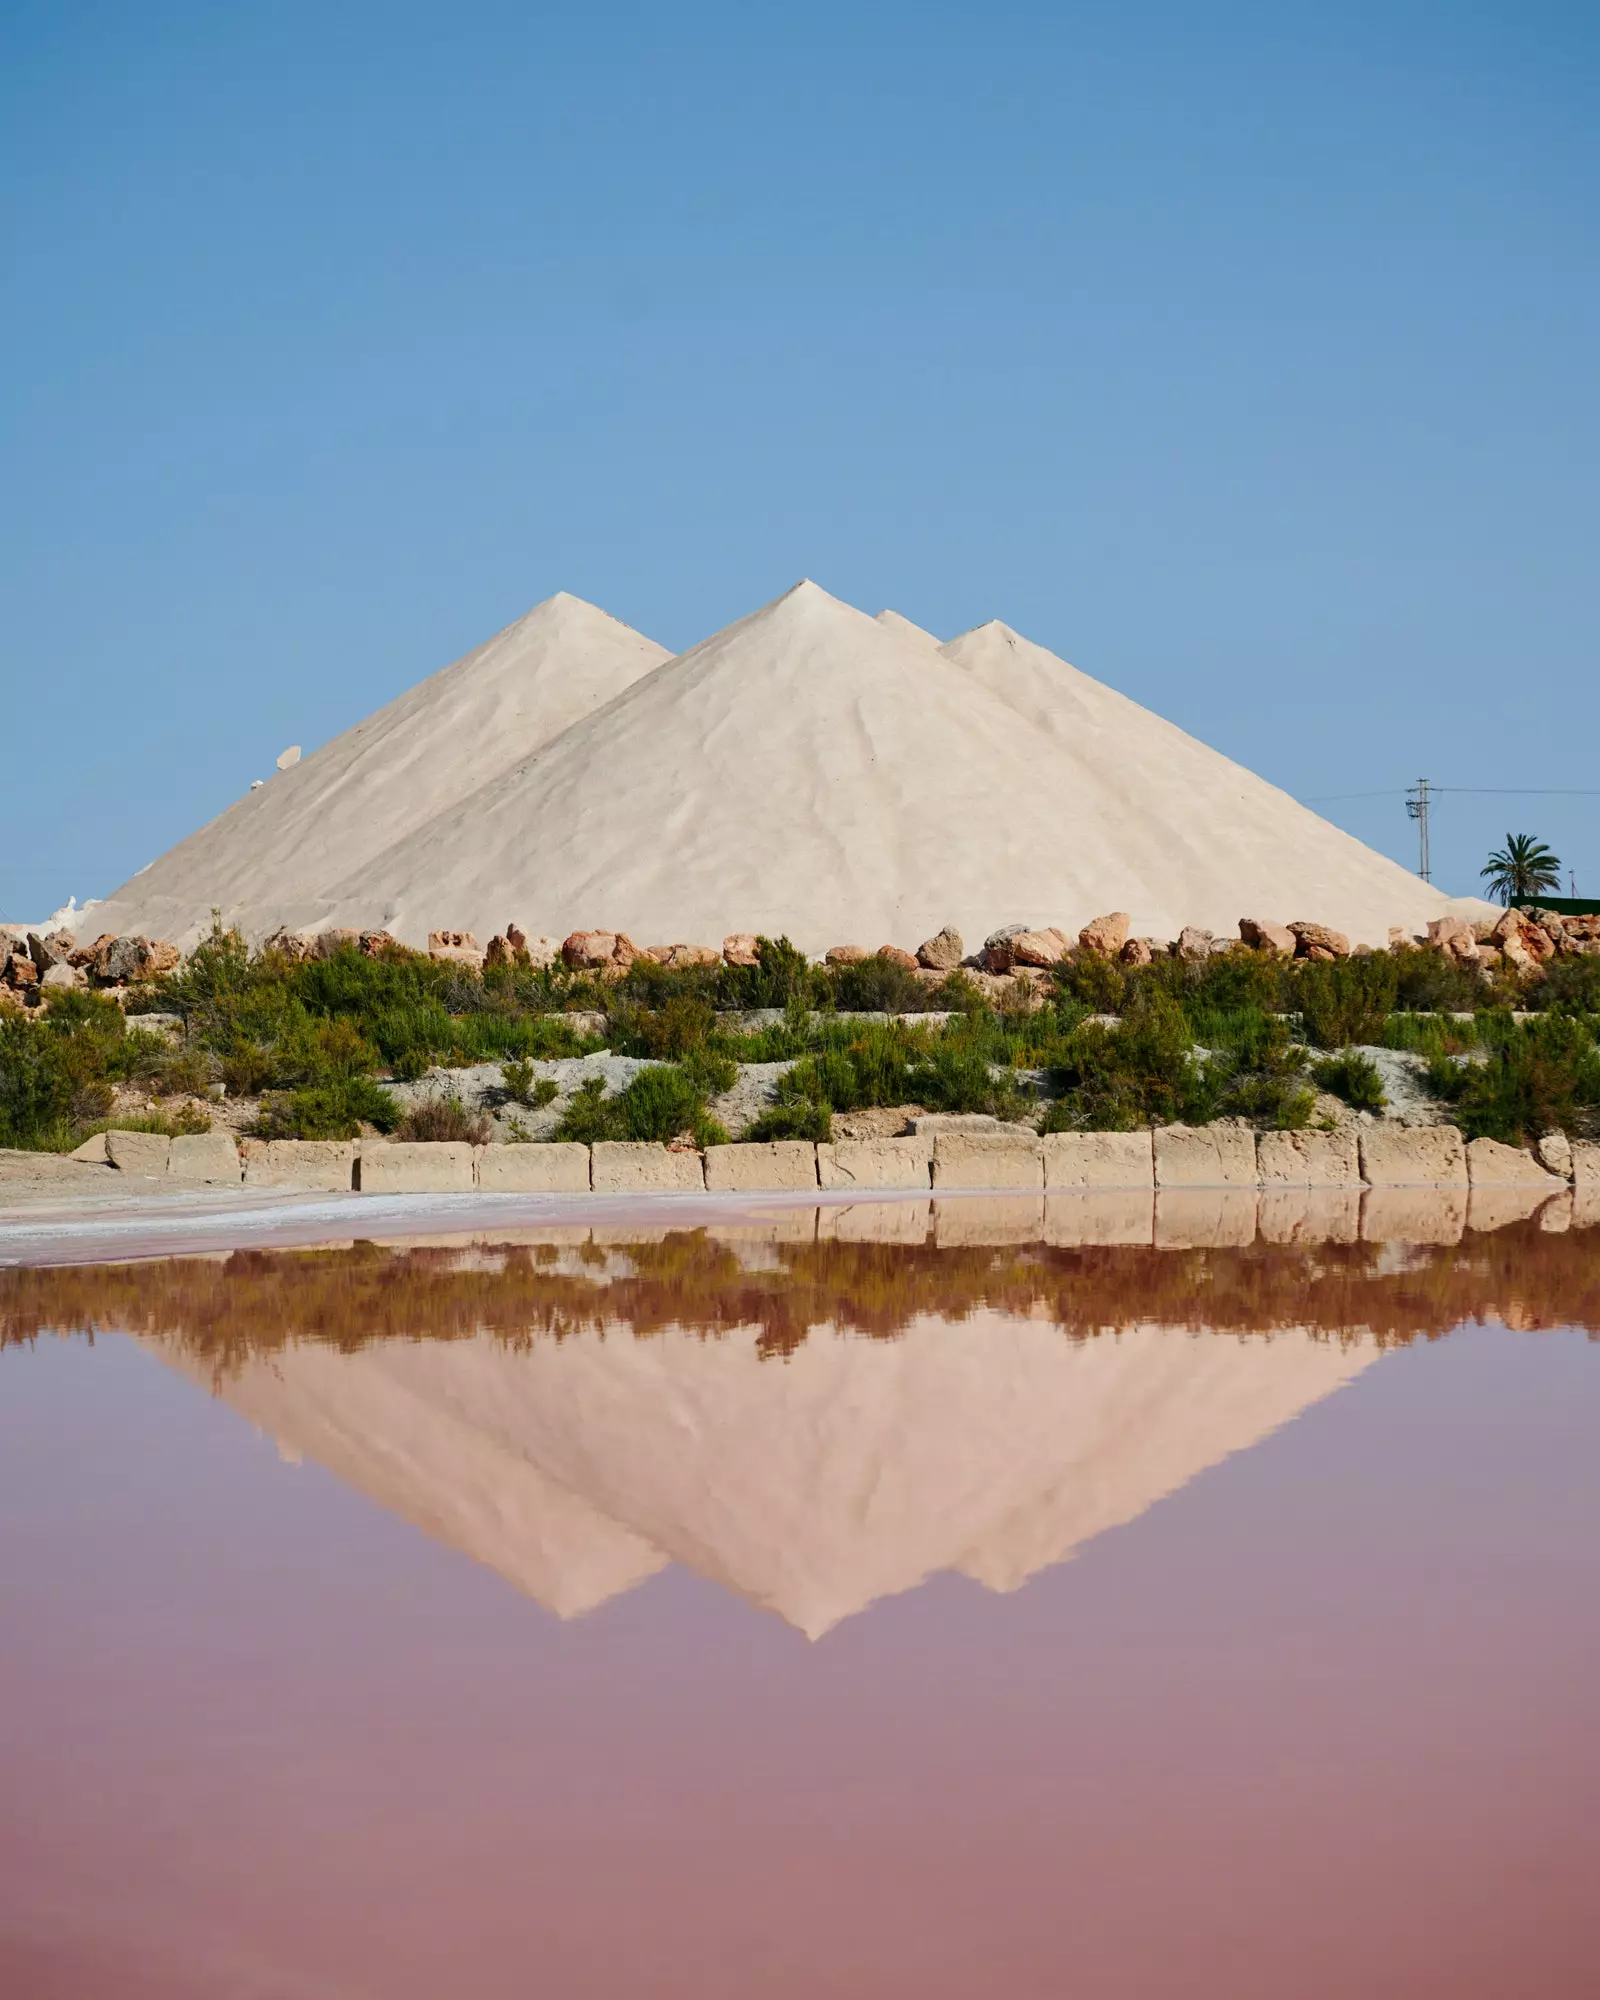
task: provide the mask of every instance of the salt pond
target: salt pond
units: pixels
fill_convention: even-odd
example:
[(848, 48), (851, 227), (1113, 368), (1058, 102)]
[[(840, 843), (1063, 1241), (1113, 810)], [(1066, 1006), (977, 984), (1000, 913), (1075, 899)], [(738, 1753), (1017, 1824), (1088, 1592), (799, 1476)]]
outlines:
[(441, 1213), (429, 1241), (329, 1243), (0, 1268), (0, 1992), (144, 1996), (859, 1995), (1586, 1995), (1592, 1991), (1591, 1830), (1600, 1801), (1600, 1594), (1592, 1544), (1600, 1496), (1600, 1230), (1411, 1205), (1386, 1234), (1360, 1214), (1261, 1235), (1199, 1218), (1107, 1243), (997, 1203), (708, 1211), (693, 1228), (594, 1205), (512, 1227)]

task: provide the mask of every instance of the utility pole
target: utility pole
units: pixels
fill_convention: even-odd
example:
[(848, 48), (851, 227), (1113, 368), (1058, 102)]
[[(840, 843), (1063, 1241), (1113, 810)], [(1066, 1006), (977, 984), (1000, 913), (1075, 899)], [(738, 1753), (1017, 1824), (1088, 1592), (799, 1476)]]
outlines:
[(1429, 780), (1421, 778), (1407, 791), (1407, 814), (1419, 823), (1419, 876), (1425, 882), (1431, 882), (1429, 842)]

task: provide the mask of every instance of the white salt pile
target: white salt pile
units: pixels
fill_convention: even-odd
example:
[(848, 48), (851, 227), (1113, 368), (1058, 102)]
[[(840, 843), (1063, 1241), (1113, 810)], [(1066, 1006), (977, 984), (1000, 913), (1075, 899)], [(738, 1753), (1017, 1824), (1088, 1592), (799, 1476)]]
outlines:
[(675, 659), (577, 599), (559, 598), (229, 810), (95, 910), (97, 926), (189, 941), (207, 927), (214, 904), (253, 937), (286, 926), (384, 929), (411, 944), (446, 926), (491, 935), (511, 919), (538, 933), (621, 928), (639, 942), (717, 943), (734, 930), (787, 936), (811, 953), (842, 942), (914, 945), (949, 922), (975, 941), (1008, 920), (1076, 928), (1111, 908), (1131, 912), (1133, 933), (1172, 937), (1186, 924), (1231, 934), (1242, 916), (1316, 920), (1381, 946), (1392, 924), (1415, 930), (1458, 905), (1233, 762), (996, 622), (942, 645), (894, 612), (867, 617), (807, 581)]
[(92, 913), (96, 928), (163, 936), (185, 943), (208, 928), (211, 905), (257, 937), (284, 919), (274, 913), (331, 906), (341, 879), (517, 761), (526, 758), (670, 657), (667, 650), (579, 598), (559, 592), (451, 666), (440, 671), (307, 757), (283, 755), (278, 774), (150, 865)]

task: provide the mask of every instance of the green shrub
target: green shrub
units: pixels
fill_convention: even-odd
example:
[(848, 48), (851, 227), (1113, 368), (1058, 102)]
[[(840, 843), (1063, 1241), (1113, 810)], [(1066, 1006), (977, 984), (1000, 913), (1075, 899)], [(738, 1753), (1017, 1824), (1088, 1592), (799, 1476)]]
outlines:
[(1355, 1044), (1376, 1044), (1395, 1005), (1398, 986), (1398, 969), (1390, 954), (1373, 954), (1326, 962), (1308, 962), (1297, 968), (1296, 994), (1308, 1041), (1321, 1048), (1336, 1049)]
[(804, 1006), (816, 1005), (826, 993), (826, 979), (786, 937), (774, 940), (763, 937), (757, 939), (757, 967), (722, 967), (717, 980), (720, 1004), (730, 1009), (785, 1008), (797, 1003)]
[(875, 955), (853, 964), (830, 968), (830, 981), (835, 1005), (840, 1012), (881, 1012), (899, 1014), (927, 1011), (932, 1007), (932, 989), (895, 960)]
[(400, 1123), (401, 1109), (392, 1093), (364, 1076), (312, 1085), (290, 1092), (271, 1095), (264, 1100), (257, 1128), (259, 1136), (271, 1138), (346, 1139), (357, 1137), (365, 1124), (388, 1134)]
[(1556, 958), (1547, 965), (1543, 979), (1533, 983), (1526, 1004), (1540, 1010), (1576, 1016), (1600, 1017), (1600, 955)]
[(1554, 1130), (1573, 1130), (1600, 1104), (1600, 1054), (1586, 1025), (1570, 1017), (1552, 1013), (1523, 1028), (1507, 1023), (1482, 1061), (1457, 1062), (1441, 1057), (1430, 1064), (1428, 1078), (1435, 1093), (1453, 1105), (1455, 1117), (1468, 1138), (1487, 1137), (1522, 1146)]
[(1061, 961), (1053, 969), (1052, 977), (1058, 992), (1091, 1013), (1111, 1013), (1120, 1011), (1126, 999), (1130, 975), (1119, 961), (1086, 951), (1075, 958)]
[(1403, 1012), (1390, 1016), (1377, 1045), (1420, 1054), (1431, 1060), (1437, 1056), (1462, 1054), (1477, 1048), (1479, 1040), (1476, 1020), (1457, 1021), (1448, 1016)]
[(743, 1135), (749, 1141), (789, 1139), (826, 1141), (832, 1138), (831, 1112), (827, 1104), (808, 1097), (782, 1098), (767, 1108), (749, 1127)]
[(511, 1100), (531, 1109), (541, 1109), (553, 1102), (559, 1093), (555, 1079), (536, 1077), (531, 1060), (517, 1059), (503, 1064), (502, 1075), (504, 1086)]
[(1202, 1122), (1211, 1115), (1215, 1093), (1204, 1068), (1195, 1059), (1193, 1038), (1182, 1009), (1170, 994), (1153, 985), (1136, 987), (1128, 1012), (1115, 1029), (1087, 1021), (1073, 1034), (1065, 1059), (1053, 1067), (1052, 1083), (1059, 1100), (1046, 1116), (1045, 1129), (1134, 1129), (1147, 1123)]
[(1462, 965), (1447, 953), (1428, 946), (1403, 945), (1387, 954), (1396, 976), (1395, 1007), (1405, 1011), (1428, 1012), (1471, 1012), (1484, 1003), (1485, 989), (1482, 974), (1474, 968)]
[(1312, 1064), (1311, 1075), (1318, 1086), (1358, 1111), (1381, 1112), (1387, 1103), (1380, 1073), (1370, 1058), (1360, 1053), (1348, 1052)]
[(699, 1145), (726, 1142), (726, 1131), (707, 1113), (704, 1097), (684, 1068), (671, 1063), (641, 1070), (620, 1094), (607, 1098), (600, 1078), (588, 1078), (569, 1102), (554, 1137), (591, 1144), (604, 1140), (654, 1141), (664, 1143), (689, 1133)]

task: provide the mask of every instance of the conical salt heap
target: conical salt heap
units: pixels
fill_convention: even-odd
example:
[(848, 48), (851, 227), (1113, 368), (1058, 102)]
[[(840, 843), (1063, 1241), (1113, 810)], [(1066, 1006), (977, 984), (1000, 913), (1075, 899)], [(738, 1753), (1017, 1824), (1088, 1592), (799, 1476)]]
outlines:
[(1135, 932), (1169, 937), (1190, 923), (1228, 934), (1242, 915), (1317, 919), (1368, 943), (1461, 907), (1225, 757), (995, 622), (941, 646), (896, 613), (870, 618), (807, 583), (664, 664), (651, 644), (570, 598), (539, 608), (571, 607), (558, 685), (571, 698), (558, 734), (555, 707), (536, 704), (539, 727), (479, 732), (495, 745), (428, 770), (421, 734), (390, 723), (448, 676), (439, 676), (194, 835), (95, 914), (101, 926), (193, 937), (216, 906), (253, 936), (280, 924), (384, 929), (413, 944), (446, 926), (490, 935), (512, 914), (527, 928), (556, 935), (603, 926), (646, 940), (716, 943), (735, 929), (787, 936), (811, 953), (841, 942), (914, 944), (949, 922), (971, 940), (1012, 919), (1073, 929), (1107, 909), (1129, 910)]
[(213, 905), (256, 937), (283, 923), (319, 920), (343, 877), (517, 760), (527, 757), (669, 657), (667, 650), (585, 601), (563, 592), (543, 601), (500, 633), (242, 798), (95, 907), (97, 928), (186, 939), (207, 928)]

